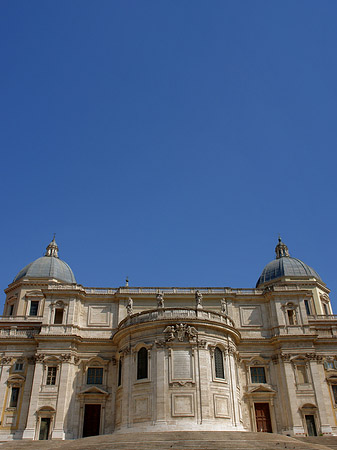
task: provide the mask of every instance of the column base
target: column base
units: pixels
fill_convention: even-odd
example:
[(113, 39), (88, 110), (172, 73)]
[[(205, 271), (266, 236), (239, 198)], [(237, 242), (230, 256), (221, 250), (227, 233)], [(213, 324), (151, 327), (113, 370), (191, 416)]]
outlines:
[(34, 440), (35, 434), (35, 429), (30, 429), (26, 428), (23, 432), (22, 437), (22, 439), (25, 439)]
[(52, 439), (55, 440), (65, 440), (65, 434), (64, 430), (60, 429), (54, 429), (52, 433)]

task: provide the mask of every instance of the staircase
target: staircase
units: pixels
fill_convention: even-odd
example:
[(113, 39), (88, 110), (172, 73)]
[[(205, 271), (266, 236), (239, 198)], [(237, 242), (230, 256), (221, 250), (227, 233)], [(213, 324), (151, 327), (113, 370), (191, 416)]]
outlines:
[(40, 450), (120, 450), (230, 450), (284, 450), (326, 450), (337, 449), (337, 437), (322, 437), (297, 439), (277, 434), (267, 433), (237, 432), (205, 432), (197, 431), (183, 432), (175, 432), (117, 433), (110, 435), (103, 435), (74, 440), (62, 441), (13, 441), (0, 444), (0, 450)]

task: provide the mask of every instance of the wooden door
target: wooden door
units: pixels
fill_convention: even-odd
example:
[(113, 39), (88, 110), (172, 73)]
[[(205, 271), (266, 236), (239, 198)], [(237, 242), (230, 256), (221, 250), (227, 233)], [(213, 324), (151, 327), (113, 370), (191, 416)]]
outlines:
[(255, 403), (255, 411), (256, 423), (257, 431), (260, 432), (267, 432), (271, 433), (272, 431), (271, 420), (270, 415), (269, 404), (267, 403)]
[(86, 404), (85, 407), (84, 415), (83, 432), (83, 437), (93, 436), (95, 435), (99, 435), (100, 425), (101, 405), (99, 404)]

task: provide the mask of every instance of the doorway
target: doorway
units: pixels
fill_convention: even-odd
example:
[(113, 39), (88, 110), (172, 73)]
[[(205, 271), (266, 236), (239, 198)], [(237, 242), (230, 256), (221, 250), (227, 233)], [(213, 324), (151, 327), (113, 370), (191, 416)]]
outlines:
[(41, 418), (40, 426), (39, 439), (40, 440), (47, 440), (49, 439), (50, 423), (51, 418)]
[(306, 424), (307, 428), (308, 436), (317, 436), (316, 424), (315, 423), (314, 415), (305, 415)]
[(85, 437), (99, 435), (100, 428), (101, 404), (85, 404), (84, 417), (83, 428), (83, 432), (82, 436)]
[(256, 403), (254, 404), (255, 408), (256, 428), (258, 432), (265, 432), (272, 433), (271, 419), (270, 414), (269, 404), (267, 403)]

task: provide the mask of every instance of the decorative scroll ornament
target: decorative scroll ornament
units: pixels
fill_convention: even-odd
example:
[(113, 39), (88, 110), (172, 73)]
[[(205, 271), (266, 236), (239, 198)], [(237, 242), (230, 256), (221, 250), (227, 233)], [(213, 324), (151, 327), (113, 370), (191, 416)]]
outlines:
[(65, 362), (69, 362), (71, 359), (71, 354), (62, 354), (58, 357), (62, 360), (61, 361)]
[(177, 324), (173, 326), (167, 326), (164, 330), (165, 335), (166, 333), (165, 339), (167, 343), (176, 339), (181, 342), (185, 339), (189, 341), (196, 341), (197, 335), (197, 331), (195, 327), (190, 326), (186, 324)]
[(278, 355), (273, 355), (271, 358), (274, 365), (277, 365), (279, 363), (279, 359)]
[(130, 345), (128, 345), (119, 352), (122, 357), (123, 355), (123, 357), (131, 353), (131, 349)]
[(41, 363), (43, 362), (45, 358), (45, 354), (39, 353), (41, 354), (36, 354), (35, 357), (35, 361)]
[(311, 361), (317, 361), (319, 362), (323, 360), (321, 359), (323, 359), (321, 355), (318, 355), (314, 353), (307, 353), (306, 352), (305, 357)]
[(129, 316), (133, 314), (133, 299), (130, 297), (129, 296), (128, 302), (126, 306), (127, 314)]
[(163, 293), (159, 292), (156, 296), (157, 302), (157, 308), (159, 309), (163, 309), (164, 307), (164, 297)]
[(73, 360), (75, 365), (78, 365), (79, 364), (81, 359), (79, 358), (81, 357), (75, 356), (74, 356)]
[(0, 365), (9, 365), (11, 363), (12, 359), (11, 357), (2, 357), (0, 361)]
[(289, 361), (292, 355), (288, 353), (281, 353), (280, 356), (283, 361)]
[(166, 347), (166, 341), (164, 340), (157, 340), (156, 339), (155, 344), (157, 348), (162, 348)]
[(205, 349), (207, 344), (207, 341), (205, 340), (200, 340), (198, 343), (198, 347), (202, 349)]
[(237, 353), (235, 345), (231, 343), (229, 343), (228, 346), (228, 353), (231, 354), (235, 355)]

